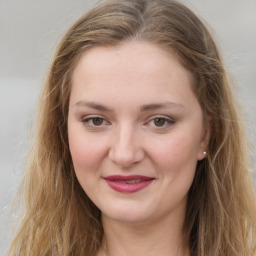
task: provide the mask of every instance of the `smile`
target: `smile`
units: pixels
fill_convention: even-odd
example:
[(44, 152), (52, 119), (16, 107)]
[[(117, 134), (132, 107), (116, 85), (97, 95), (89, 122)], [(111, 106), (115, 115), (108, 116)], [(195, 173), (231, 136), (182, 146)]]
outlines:
[(107, 184), (114, 190), (118, 192), (125, 193), (134, 193), (143, 189), (150, 185), (154, 179), (155, 178), (145, 176), (137, 175), (126, 176), (116, 175), (111, 175), (113, 176), (108, 176), (104, 178)]
[(123, 181), (118, 181), (121, 183), (132, 184), (142, 182), (145, 180), (138, 179), (137, 180), (133, 180)]

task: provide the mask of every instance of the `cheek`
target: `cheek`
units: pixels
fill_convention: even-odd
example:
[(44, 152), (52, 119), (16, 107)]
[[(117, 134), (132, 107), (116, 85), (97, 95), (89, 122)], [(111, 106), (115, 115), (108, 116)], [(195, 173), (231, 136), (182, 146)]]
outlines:
[(151, 146), (149, 154), (155, 163), (162, 171), (166, 172), (170, 172), (175, 175), (177, 172), (178, 174), (182, 173), (181, 171), (194, 173), (197, 160), (197, 150), (198, 146), (197, 139), (191, 136), (184, 136), (180, 135), (180, 136), (176, 134), (175, 136), (166, 139), (161, 141), (154, 141)]
[(101, 162), (101, 160), (104, 156), (105, 150), (105, 144), (103, 140), (99, 139), (95, 140), (90, 136), (85, 136), (85, 135), (84, 131), (77, 131), (77, 129), (72, 129), (72, 127), (70, 127), (69, 132), (69, 145), (72, 158), (74, 167), (76, 172), (84, 172), (89, 170), (93, 170), (99, 166)]

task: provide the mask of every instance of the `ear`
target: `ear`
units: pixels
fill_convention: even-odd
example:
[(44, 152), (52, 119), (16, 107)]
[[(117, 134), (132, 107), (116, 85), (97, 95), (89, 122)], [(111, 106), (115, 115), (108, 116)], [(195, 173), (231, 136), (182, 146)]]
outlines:
[[(210, 138), (211, 130), (211, 119), (209, 116), (204, 119), (202, 134), (200, 143), (198, 153), (197, 158), (199, 161), (203, 159), (207, 156), (208, 146)], [(205, 153), (206, 151), (206, 155)]]

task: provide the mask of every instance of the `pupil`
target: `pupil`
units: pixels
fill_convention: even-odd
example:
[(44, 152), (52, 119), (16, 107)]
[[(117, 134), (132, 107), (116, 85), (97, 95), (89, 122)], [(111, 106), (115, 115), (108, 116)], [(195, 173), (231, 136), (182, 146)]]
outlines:
[(165, 123), (165, 119), (161, 118), (156, 118), (154, 121), (155, 125), (158, 126), (163, 126)]
[(96, 125), (101, 125), (103, 123), (103, 119), (101, 118), (93, 118), (93, 124)]

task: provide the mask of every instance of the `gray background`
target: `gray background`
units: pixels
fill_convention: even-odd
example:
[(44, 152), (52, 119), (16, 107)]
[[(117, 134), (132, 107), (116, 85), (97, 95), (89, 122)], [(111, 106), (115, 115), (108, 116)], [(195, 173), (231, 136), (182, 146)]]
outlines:
[[(10, 226), (8, 214), (8, 209), (24, 170), (24, 157), (28, 147), (27, 132), (31, 127), (33, 120), (36, 104), (43, 79), (48, 66), (50, 64), (55, 47), (61, 36), (68, 27), (96, 1), (89, 0), (0, 0), (0, 134), (0, 255), (4, 255), (4, 251), (8, 246), (10, 239)], [(247, 114), (244, 117), (251, 143), (256, 145), (256, 83), (256, 0), (216, 0), (212, 1), (200, 0), (186, 0), (186, 4), (190, 7), (211, 26), (223, 54), (226, 65), (236, 80), (240, 89), (235, 91)]]

